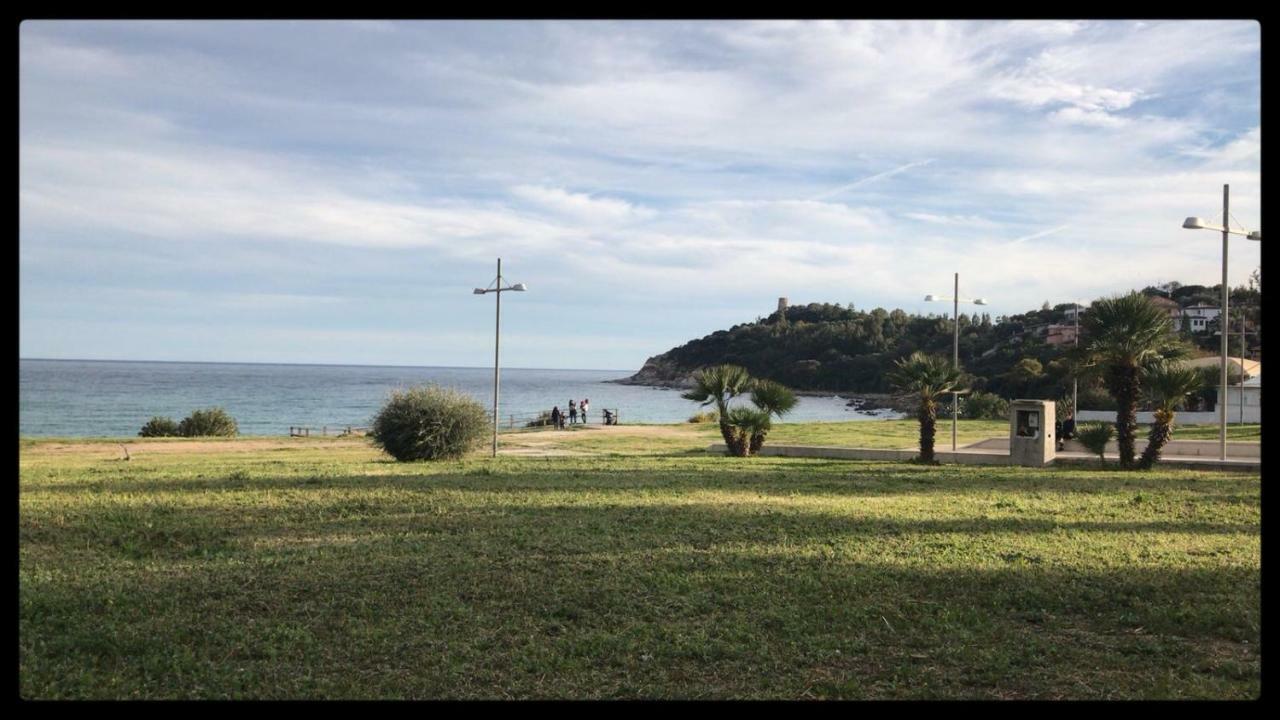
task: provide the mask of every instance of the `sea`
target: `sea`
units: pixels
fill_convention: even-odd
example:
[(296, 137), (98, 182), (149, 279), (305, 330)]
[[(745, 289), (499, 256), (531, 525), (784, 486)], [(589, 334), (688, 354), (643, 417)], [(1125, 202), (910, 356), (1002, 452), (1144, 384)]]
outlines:
[[(194, 410), (219, 406), (235, 418), (242, 435), (283, 436), (293, 427), (310, 427), (312, 434), (340, 432), (348, 427), (365, 427), (393, 391), (421, 384), (435, 384), (463, 391), (490, 409), (493, 401), (493, 368), (313, 365), (232, 363), (19, 359), (19, 436), (24, 437), (131, 437), (153, 416), (166, 416), (178, 421)], [(631, 370), (502, 368), (499, 393), (500, 424), (518, 425), (555, 405), (567, 410), (568, 401), (589, 399), (589, 423), (600, 423), (605, 407), (618, 414), (621, 423), (679, 423), (705, 408), (680, 397), (680, 390), (610, 383), (633, 374)], [(848, 407), (846, 398), (804, 396), (783, 421), (839, 421), (900, 417), (892, 411), (858, 411)]]

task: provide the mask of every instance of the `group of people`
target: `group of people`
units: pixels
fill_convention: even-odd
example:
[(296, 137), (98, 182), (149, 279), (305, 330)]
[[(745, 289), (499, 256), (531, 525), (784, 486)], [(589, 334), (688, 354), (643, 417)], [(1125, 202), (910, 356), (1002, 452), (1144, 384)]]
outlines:
[[(583, 425), (587, 423), (587, 414), (589, 407), (589, 399), (583, 399), (580, 404), (571, 399), (568, 404), (568, 412), (566, 413), (561, 411), (558, 406), (553, 407), (551, 414), (552, 425), (559, 429), (564, 429), (566, 422), (566, 415), (568, 423), (575, 424), (578, 422), (580, 414)], [(606, 416), (610, 413), (606, 410)]]

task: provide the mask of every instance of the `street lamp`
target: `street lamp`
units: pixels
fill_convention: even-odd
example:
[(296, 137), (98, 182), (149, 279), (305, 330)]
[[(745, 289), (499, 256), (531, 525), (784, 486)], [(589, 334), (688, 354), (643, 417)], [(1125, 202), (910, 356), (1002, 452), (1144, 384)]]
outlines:
[(475, 288), (472, 294), (481, 295), (494, 292), (496, 299), (495, 345), (494, 393), (493, 400), (493, 425), (492, 456), (496, 458), (498, 427), (499, 369), (500, 310), (501, 291), (527, 291), (524, 282), (504, 287), (501, 272), (501, 258), (497, 259), (497, 277), (488, 289)]
[[(1221, 226), (1215, 225), (1199, 217), (1187, 217), (1181, 227), (1188, 229), (1208, 229), (1222, 232), (1222, 299), (1220, 313), (1220, 326), (1225, 329), (1228, 315), (1229, 290), (1227, 273), (1228, 269), (1228, 235), (1233, 234), (1243, 236), (1252, 241), (1261, 241), (1261, 231), (1243, 232), (1230, 229), (1229, 218), (1229, 185), (1223, 185), (1223, 217)], [(1220, 421), (1220, 459), (1226, 461), (1226, 417), (1228, 369), (1228, 345), (1227, 332), (1222, 332), (1221, 337), (1221, 389), (1219, 399)]]
[[(959, 370), (958, 357), (958, 306), (960, 302), (972, 303), (978, 305), (987, 305), (987, 300), (982, 298), (972, 299), (959, 298), (958, 285), (958, 271), (954, 276), (954, 295), (950, 298), (930, 294), (925, 296), (925, 302), (943, 302), (952, 299), (954, 307), (953, 360), (953, 367)], [(958, 392), (953, 390), (952, 395), (952, 450), (956, 451), (957, 437), (958, 403), (957, 398)]]
[[(1079, 321), (1081, 300), (1077, 299), (1072, 299), (1074, 310), (1075, 331), (1074, 336), (1074, 346), (1078, 348), (1079, 344)], [(1078, 378), (1073, 374), (1073, 389), (1071, 410), (1073, 417), (1078, 417)]]

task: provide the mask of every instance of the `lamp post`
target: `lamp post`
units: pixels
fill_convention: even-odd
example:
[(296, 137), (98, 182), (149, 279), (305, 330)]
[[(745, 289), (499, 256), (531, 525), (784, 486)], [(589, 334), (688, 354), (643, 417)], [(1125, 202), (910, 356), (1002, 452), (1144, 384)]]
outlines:
[[(1250, 240), (1261, 241), (1261, 231), (1245, 232), (1231, 230), (1229, 220), (1229, 185), (1223, 184), (1223, 217), (1221, 226), (1214, 225), (1199, 217), (1187, 217), (1182, 227), (1188, 229), (1206, 229), (1220, 231), (1222, 235), (1222, 297), (1219, 326), (1227, 329), (1229, 290), (1227, 273), (1228, 269), (1228, 235), (1233, 234), (1243, 236)], [(1221, 332), (1221, 387), (1219, 397), (1220, 431), (1220, 459), (1226, 461), (1226, 432), (1228, 365), (1228, 344), (1227, 331)]]
[(492, 456), (496, 458), (498, 427), (499, 369), (500, 321), (500, 300), (502, 291), (516, 291), (521, 292), (527, 289), (524, 283), (517, 283), (504, 288), (501, 272), (501, 258), (497, 259), (497, 277), (489, 289), (475, 288), (472, 294), (481, 295), (489, 293), (494, 293), (496, 297), (495, 336), (494, 392), (493, 399), (493, 423)]
[[(1079, 345), (1079, 325), (1080, 307), (1081, 301), (1078, 299), (1073, 299), (1075, 328), (1074, 339), (1074, 345), (1077, 349)], [(1073, 417), (1077, 417), (1078, 422), (1078, 379), (1073, 372), (1073, 389), (1071, 410)]]
[[(963, 302), (984, 305), (988, 304), (984, 298), (970, 299), (959, 298), (958, 283), (958, 271), (954, 276), (954, 295), (950, 298), (930, 294), (925, 297), (926, 302), (943, 302), (949, 300), (953, 300), (953, 367), (959, 370), (958, 355), (958, 303)], [(958, 404), (957, 397), (958, 393), (952, 390), (952, 450), (956, 451), (957, 439)]]

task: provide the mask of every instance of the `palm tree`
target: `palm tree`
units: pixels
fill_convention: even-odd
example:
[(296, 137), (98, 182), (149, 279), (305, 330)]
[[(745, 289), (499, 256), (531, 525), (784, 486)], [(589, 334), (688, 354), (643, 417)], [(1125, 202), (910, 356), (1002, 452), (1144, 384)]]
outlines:
[(758, 448), (752, 449), (756, 436), (762, 438), (768, 433), (771, 426), (770, 413), (759, 409), (739, 406), (731, 409), (727, 421), (734, 434), (734, 441), (730, 445), (731, 454), (741, 457), (745, 457), (755, 452)]
[(1105, 455), (1106, 447), (1113, 436), (1113, 427), (1105, 423), (1082, 423), (1077, 430), (1077, 438), (1088, 450), (1099, 456), (1102, 466), (1106, 464)]
[(917, 351), (906, 357), (895, 361), (895, 366), (887, 375), (890, 385), (903, 396), (916, 396), (920, 402), (917, 415), (920, 425), (920, 461), (928, 463), (934, 463), (934, 445), (937, 411), (937, 401), (940, 396), (958, 388), (962, 377), (960, 370), (952, 366), (949, 360)]
[(770, 416), (776, 415), (780, 418), (794, 408), (798, 402), (794, 392), (782, 384), (769, 380), (759, 379), (752, 384), (751, 401), (764, 415), (765, 421), (759, 429), (751, 433), (748, 448), (748, 454), (755, 455), (762, 446), (771, 427)]
[[(694, 387), (681, 394), (682, 398), (699, 402), (704, 406), (715, 403), (718, 413), (719, 427), (728, 449), (729, 454), (741, 456), (745, 455), (745, 440), (739, 442), (739, 436), (730, 424), (728, 403), (730, 399), (750, 389), (751, 379), (746, 369), (739, 366), (725, 364), (702, 369), (693, 375)], [(744, 445), (740, 452), (738, 446)]]
[(1100, 299), (1093, 304), (1082, 325), (1083, 338), (1079, 352), (1094, 370), (1102, 372), (1104, 383), (1117, 404), (1116, 432), (1120, 467), (1127, 469), (1133, 467), (1136, 429), (1136, 407), (1143, 378), (1152, 369), (1166, 360), (1180, 358), (1187, 350), (1173, 332), (1168, 315), (1141, 293), (1132, 292), (1126, 295)]
[(1201, 374), (1194, 369), (1181, 364), (1165, 364), (1150, 372), (1146, 379), (1146, 394), (1156, 407), (1147, 445), (1137, 464), (1138, 469), (1149, 469), (1159, 460), (1161, 451), (1171, 437), (1172, 425), (1176, 410), (1183, 405), (1189, 396), (1199, 391), (1202, 384)]

